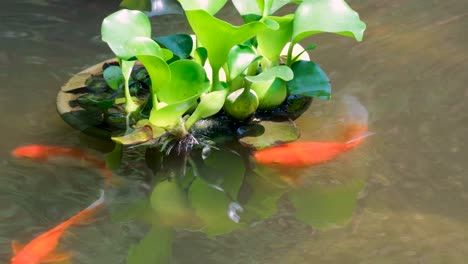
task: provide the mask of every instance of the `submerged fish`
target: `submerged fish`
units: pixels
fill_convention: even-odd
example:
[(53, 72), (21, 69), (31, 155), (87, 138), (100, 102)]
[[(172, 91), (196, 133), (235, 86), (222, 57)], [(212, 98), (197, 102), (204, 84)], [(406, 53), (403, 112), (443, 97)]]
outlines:
[(37, 237), (24, 246), (16, 241), (11, 242), (14, 255), (11, 260), (10, 264), (35, 264), (53, 262), (62, 261), (70, 258), (71, 254), (63, 252), (54, 252), (58, 244), (59, 240), (67, 229), (72, 226), (88, 223), (94, 221), (94, 215), (103, 207), (105, 198), (104, 197), (104, 191), (101, 191), (101, 195), (99, 199), (94, 202), (89, 206), (72, 217)]
[(346, 141), (342, 142), (293, 142), (271, 147), (256, 151), (253, 156), (256, 163), (264, 165), (268, 167), (280, 169), (302, 168), (330, 161), (342, 153), (352, 149), (363, 142), (364, 138), (374, 133), (368, 131), (368, 114), (366, 109), (359, 103), (355, 97), (349, 96), (344, 98), (344, 102), (346, 110), (346, 116), (344, 119), (346, 123), (345, 134)]
[(12, 152), (12, 156), (19, 158), (24, 158), (33, 160), (39, 162), (44, 162), (61, 163), (68, 159), (78, 162), (82, 166), (89, 166), (98, 171), (103, 176), (106, 183), (112, 185), (116, 185), (119, 181), (107, 167), (105, 161), (79, 148), (58, 146), (38, 145), (27, 145), (16, 148)]

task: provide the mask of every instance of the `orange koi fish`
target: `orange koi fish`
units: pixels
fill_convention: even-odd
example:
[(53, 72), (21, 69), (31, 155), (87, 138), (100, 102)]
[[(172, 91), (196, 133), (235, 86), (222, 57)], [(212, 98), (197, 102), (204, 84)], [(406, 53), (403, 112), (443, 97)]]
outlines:
[(367, 110), (359, 103), (355, 97), (348, 96), (343, 99), (347, 113), (345, 118), (346, 126), (345, 138), (348, 140), (344, 142), (298, 142), (288, 143), (256, 151), (253, 156), (256, 163), (270, 167), (280, 169), (297, 168), (301, 168), (323, 163), (331, 160), (343, 153), (352, 149), (364, 141), (362, 140), (373, 133), (368, 131), (368, 126), (367, 122), (368, 116)]
[(16, 148), (12, 152), (12, 156), (19, 158), (25, 158), (40, 162), (46, 162), (61, 161), (64, 159), (71, 159), (79, 162), (83, 166), (89, 166), (97, 170), (103, 177), (106, 183), (111, 185), (115, 185), (118, 183), (112, 172), (106, 167), (105, 161), (79, 148), (58, 146), (36, 145), (27, 145)]
[(67, 229), (72, 226), (78, 225), (91, 222), (95, 220), (93, 216), (103, 207), (105, 198), (104, 195), (104, 191), (101, 191), (101, 195), (99, 199), (94, 202), (89, 206), (72, 217), (37, 237), (24, 246), (16, 241), (11, 242), (14, 255), (11, 260), (10, 264), (35, 264), (53, 262), (66, 260), (71, 257), (71, 253), (62, 253), (54, 252), (59, 240)]

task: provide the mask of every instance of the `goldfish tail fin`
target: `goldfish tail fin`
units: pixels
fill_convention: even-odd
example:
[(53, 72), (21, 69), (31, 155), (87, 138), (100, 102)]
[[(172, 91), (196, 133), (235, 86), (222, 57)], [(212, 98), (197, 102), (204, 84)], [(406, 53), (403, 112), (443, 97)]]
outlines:
[(347, 141), (346, 144), (353, 144), (358, 141), (362, 141), (363, 139), (373, 135), (376, 133), (374, 132), (369, 131), (365, 132), (360, 135), (358, 135), (358, 136)]
[(363, 140), (364, 139), (375, 134), (374, 132), (366, 131), (362, 133), (361, 134), (356, 136), (357, 137), (352, 138), (346, 142), (346, 145), (349, 147), (353, 147), (361, 143)]
[(95, 214), (103, 208), (105, 200), (104, 190), (101, 190), (101, 194), (99, 198), (94, 202), (90, 205), (71, 218), (69, 220), (71, 225), (77, 225), (90, 223), (96, 221)]
[(343, 97), (342, 102), (345, 109), (345, 116), (344, 120), (346, 127), (345, 136), (346, 144), (349, 146), (353, 146), (357, 145), (362, 142), (363, 139), (375, 133), (373, 133), (368, 131), (368, 112), (366, 108), (360, 103), (358, 99), (354, 96), (347, 95)]
[(24, 245), (15, 240), (14, 239), (11, 243), (12, 250), (15, 256), (16, 255), (24, 248)]
[(69, 260), (73, 255), (73, 253), (67, 252), (66, 252), (55, 251), (50, 253), (42, 259), (41, 260), (42, 264), (43, 263), (61, 262), (64, 261)]

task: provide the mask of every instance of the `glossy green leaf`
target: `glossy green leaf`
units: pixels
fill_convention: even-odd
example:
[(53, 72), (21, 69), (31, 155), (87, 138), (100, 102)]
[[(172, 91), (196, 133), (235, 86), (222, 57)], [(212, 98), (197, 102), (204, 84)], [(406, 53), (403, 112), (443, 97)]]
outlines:
[(156, 224), (153, 224), (152, 228), (138, 244), (132, 246), (129, 251), (126, 258), (126, 264), (148, 264), (152, 263), (165, 264), (170, 264), (172, 256), (172, 246), (173, 232), (172, 228), (164, 227), (160, 226)]
[(199, 47), (195, 49), (194, 54), (193, 56), (195, 61), (201, 65), (205, 65), (206, 59), (207, 61), (208, 56), (206, 48), (202, 47)]
[(301, 221), (310, 225), (315, 228), (323, 230), (331, 228), (344, 226), (350, 219), (356, 207), (359, 192), (363, 189), (365, 183), (363, 179), (353, 179), (351, 182), (340, 185), (315, 185), (292, 190), (288, 195), (296, 210), (295, 215)]
[(210, 83), (202, 66), (195, 62), (190, 60), (181, 60), (171, 63), (169, 66), (171, 73), (171, 81), (163, 88), (157, 90), (157, 95), (160, 101), (169, 104), (176, 103), (196, 95), (200, 96), (201, 94), (209, 89)]
[(223, 90), (210, 92), (211, 93), (202, 94), (201, 99), (200, 97), (200, 102), (194, 112), (190, 116), (185, 123), (186, 130), (189, 130), (195, 122), (202, 119), (213, 115), (219, 112), (222, 108), (224, 104), (228, 92), (228, 88)]
[(282, 17), (272, 17), (274, 16), (266, 17), (275, 21), (279, 24), (279, 30), (274, 30), (268, 29), (258, 33), (257, 38), (258, 43), (258, 47), (262, 55), (272, 62), (278, 62), (281, 52), (285, 46), (287, 42), (291, 40), (293, 28), (294, 15), (290, 14)]
[(142, 143), (149, 141), (149, 140), (153, 139), (153, 132), (151, 126), (143, 126), (127, 134), (122, 136), (112, 137), (111, 139), (116, 142), (120, 144), (127, 145)]
[(241, 45), (236, 45), (230, 50), (228, 55), (227, 66), (229, 74), (229, 78), (232, 80), (239, 76), (253, 63), (261, 59), (262, 57), (257, 55), (255, 50), (250, 46), (239, 44)]
[(133, 37), (128, 40), (124, 43), (126, 50), (127, 50), (133, 54), (133, 56), (144, 55), (149, 55), (161, 58), (163, 59), (164, 55), (162, 50), (160, 46), (152, 39), (147, 37)]
[(281, 79), (277, 78), (272, 80), (264, 82), (256, 82), (251, 85), (251, 89), (255, 91), (259, 99), (259, 109), (270, 109), (277, 106), (281, 105), (285, 100), (287, 95), (287, 91), (286, 82)]
[(116, 56), (126, 61), (135, 55), (127, 50), (124, 44), (130, 39), (136, 37), (151, 37), (151, 25), (147, 16), (143, 13), (139, 11), (133, 10), (122, 9), (108, 16), (103, 20), (101, 30), (102, 40), (108, 43), (108, 44)]
[(239, 142), (243, 145), (253, 149), (261, 149), (273, 146), (284, 143), (295, 141), (300, 137), (300, 133), (294, 122), (290, 121), (277, 122), (269, 121), (263, 121), (259, 123), (238, 128), (239, 138), (240, 136)]
[(153, 102), (159, 103), (159, 95), (162, 91), (166, 91), (168, 86), (171, 79), (171, 71), (169, 66), (163, 58), (158, 57), (151, 55), (137, 55), (138, 60), (144, 65), (150, 77), (151, 81), (151, 89), (153, 98)]
[(130, 9), (134, 10), (147, 11), (151, 11), (151, 5), (152, 1), (150, 0), (123, 0), (120, 4), (119, 6), (122, 8)]
[(251, 22), (238, 27), (232, 25), (222, 20), (216, 18), (202, 10), (191, 10), (186, 12), (188, 20), (200, 43), (207, 49), (209, 61), (214, 73), (218, 73), (219, 70), (227, 60), (228, 54), (232, 47), (249, 39), (254, 36), (259, 32), (268, 28), (278, 28), (277, 23), (273, 21)]
[(313, 1), (305, 1), (301, 4), (300, 4), (295, 13), (293, 36), (293, 42), (296, 43), (309, 36), (316, 34), (325, 32), (334, 33), (349, 37), (353, 37), (358, 41), (362, 40), (364, 31), (366, 27), (365, 23), (360, 20), (358, 13), (351, 9), (344, 0), (315, 0)]
[(169, 55), (166, 50), (161, 48), (155, 41), (150, 38), (144, 37), (134, 37), (125, 43), (127, 50), (131, 51), (137, 58), (145, 67), (150, 77), (151, 81), (151, 91), (152, 101), (155, 105), (159, 102), (157, 96), (160, 90), (164, 90), (167, 86), (169, 82), (171, 77), (171, 73), (169, 67), (166, 62), (166, 56), (170, 56)]
[(212, 15), (216, 14), (222, 7), (226, 4), (227, 0), (218, 0), (214, 1), (200, 0), (178, 0), (181, 4), (183, 8), (185, 11), (194, 10), (203, 10), (207, 12)]
[(260, 9), (256, 3), (254, 3), (254, 0), (232, 0), (232, 2), (235, 7), (241, 16), (252, 15), (256, 15), (261, 16), (262, 13), (261, 13)]
[(285, 5), (291, 3), (299, 4), (303, 2), (303, 0), (264, 0), (267, 2), (271, 2), (271, 3), (267, 5), (270, 6), (268, 14), (271, 15)]
[(174, 54), (181, 58), (181, 59), (185, 59), (189, 57), (192, 51), (193, 43), (192, 39), (190, 35), (184, 34), (172, 34), (172, 35), (157, 37), (154, 39), (161, 45), (162, 45), (168, 49)]
[(291, 67), (293, 71), (295, 76), (293, 80), (289, 81), (287, 85), (289, 93), (295, 95), (302, 95), (320, 98), (321, 99), (326, 100), (330, 99), (331, 95), (331, 88), (330, 81), (326, 74), (318, 65), (313, 62), (309, 61), (302, 61), (302, 60), (294, 63)]
[(264, 82), (272, 80), (276, 78), (279, 78), (288, 81), (292, 80), (295, 76), (293, 72), (289, 67), (281, 65), (266, 69), (266, 70), (259, 74), (254, 76), (247, 76), (245, 77), (248, 81), (253, 82)]
[(229, 218), (228, 213), (228, 209), (231, 201), (225, 193), (216, 189), (212, 186), (198, 178), (196, 178), (189, 190), (189, 199), (192, 206), (195, 210), (197, 215), (202, 221), (204, 225), (201, 230), (209, 236), (214, 236), (229, 233), (244, 226), (242, 224), (236, 223)]
[(150, 114), (149, 120), (152, 125), (168, 129), (171, 129), (175, 127), (180, 123), (180, 119), (183, 115), (185, 113), (196, 104), (197, 100), (200, 95), (196, 95), (190, 98), (159, 108), (153, 107), (153, 108)]
[(110, 88), (114, 89), (112, 90), (117, 90), (121, 84), (125, 83), (125, 79), (122, 73), (121, 67), (112, 65), (106, 68), (103, 73), (103, 77), (106, 82)]

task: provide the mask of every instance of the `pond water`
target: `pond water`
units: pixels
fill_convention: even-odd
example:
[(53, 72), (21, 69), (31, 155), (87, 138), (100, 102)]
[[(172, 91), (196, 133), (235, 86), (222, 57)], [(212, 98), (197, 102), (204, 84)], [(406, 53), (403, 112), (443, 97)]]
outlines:
[[(367, 28), (363, 42), (358, 43), (351, 39), (325, 34), (309, 39), (309, 43), (318, 43), (318, 48), (309, 54), (327, 73), (332, 81), (334, 99), (327, 102), (315, 100), (309, 110), (296, 121), (302, 133), (301, 140), (330, 140), (330, 128), (339, 118), (333, 115), (334, 103), (344, 95), (356, 96), (369, 112), (369, 127), (375, 134), (358, 147), (333, 161), (300, 172), (305, 179), (305, 187), (277, 188), (277, 179), (272, 179), (273, 185), (261, 178), (250, 177), (250, 186), (264, 186), (250, 192), (264, 197), (269, 207), (254, 213), (258, 220), (245, 223), (241, 217), (241, 228), (232, 222), (217, 228), (221, 235), (208, 238), (209, 231), (198, 232), (180, 228), (172, 230), (166, 225), (153, 224), (151, 231), (147, 221), (130, 217), (140, 206), (147, 190), (141, 183), (148, 172), (140, 169), (137, 163), (124, 171), (126, 179), (124, 189), (107, 191), (107, 203), (109, 207), (100, 220), (92, 224), (70, 229), (70, 233), (60, 240), (60, 248), (73, 253), (71, 263), (125, 263), (130, 249), (145, 237), (145, 242), (134, 248), (132, 255), (160, 255), (160, 264), (170, 255), (173, 263), (454, 263), (465, 263), (468, 258), (468, 135), (468, 55), (467, 50), (468, 6), (461, 0), (370, 1), (364, 0), (349, 0), (350, 6), (359, 13)], [(14, 159), (10, 151), (20, 145), (39, 144), (81, 147), (102, 156), (113, 149), (112, 143), (85, 135), (69, 127), (55, 111), (55, 98), (59, 87), (75, 73), (86, 67), (113, 56), (106, 44), (100, 41), (100, 23), (104, 17), (117, 9), (117, 1), (27, 0), (2, 0), (0, 6), (0, 77), (3, 86), (0, 90), (0, 108), (2, 113), (0, 151), (0, 262), (7, 263), (13, 254), (9, 242), (16, 240), (25, 243), (81, 210), (98, 198), (101, 181), (97, 173), (84, 167), (65, 166)], [(182, 16), (153, 17), (155, 36), (189, 31)], [(231, 8), (225, 8), (219, 15), (231, 21), (240, 21)], [(211, 200), (199, 200), (210, 208)], [(146, 263), (133, 259), (127, 263)]]

